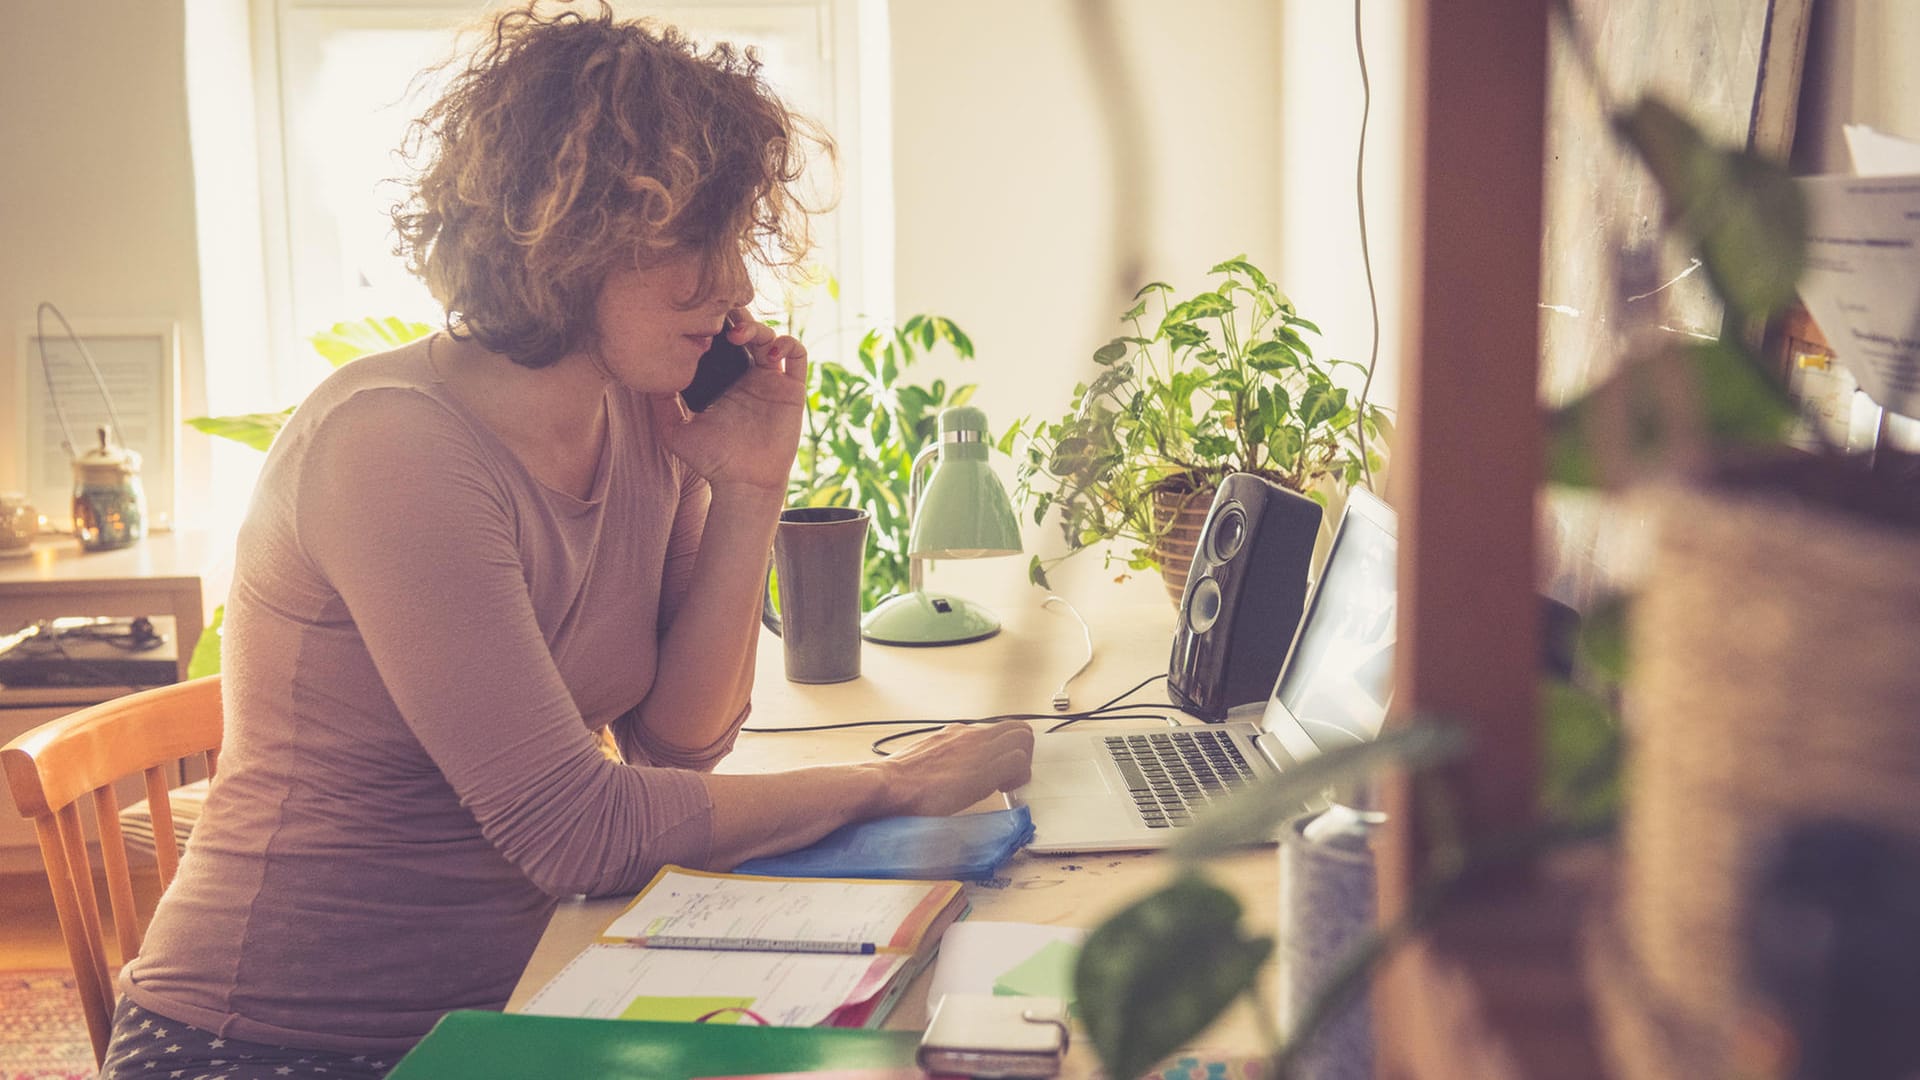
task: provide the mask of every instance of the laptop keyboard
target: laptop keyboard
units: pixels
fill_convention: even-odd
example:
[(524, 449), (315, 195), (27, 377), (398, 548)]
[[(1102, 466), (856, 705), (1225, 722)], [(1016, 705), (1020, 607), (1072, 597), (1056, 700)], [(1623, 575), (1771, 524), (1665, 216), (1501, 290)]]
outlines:
[(1105, 745), (1128, 785), (1138, 811), (1147, 825), (1154, 828), (1182, 827), (1191, 823), (1193, 813), (1253, 777), (1251, 768), (1226, 732), (1203, 729), (1181, 729), (1149, 734), (1104, 737)]

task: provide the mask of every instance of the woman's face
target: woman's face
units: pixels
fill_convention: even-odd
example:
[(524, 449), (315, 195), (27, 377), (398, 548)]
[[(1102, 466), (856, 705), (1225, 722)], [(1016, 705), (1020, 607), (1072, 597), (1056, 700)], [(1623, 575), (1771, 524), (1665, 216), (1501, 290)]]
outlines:
[(700, 255), (687, 251), (642, 268), (617, 270), (604, 281), (597, 302), (600, 360), (617, 381), (636, 391), (663, 393), (678, 391), (691, 381), (699, 358), (723, 329), (727, 311), (752, 301), (751, 283), (743, 261), (736, 257), (727, 263), (709, 295), (698, 295)]

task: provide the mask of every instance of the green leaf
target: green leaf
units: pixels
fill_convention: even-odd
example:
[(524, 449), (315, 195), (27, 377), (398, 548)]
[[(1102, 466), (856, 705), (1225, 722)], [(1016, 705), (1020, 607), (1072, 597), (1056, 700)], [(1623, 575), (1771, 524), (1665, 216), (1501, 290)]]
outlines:
[[(1547, 476), (1551, 482), (1573, 486), (1594, 486), (1617, 479), (1601, 468), (1602, 458), (1630, 474), (1665, 465), (1673, 448), (1682, 440), (1699, 437), (1719, 449), (1778, 445), (1785, 438), (1796, 416), (1783, 389), (1764, 374), (1762, 363), (1738, 343), (1727, 341), (1693, 342), (1671, 352), (1631, 358), (1589, 392), (1549, 416)], [(1698, 412), (1682, 410), (1654, 365), (1678, 363), (1683, 366)], [(1625, 399), (1611, 409), (1605, 407), (1609, 396)]]
[(1123, 339), (1115, 339), (1094, 352), (1093, 357), (1095, 362), (1103, 366), (1113, 364), (1126, 356), (1128, 349)]
[(1228, 315), (1235, 310), (1235, 305), (1229, 297), (1218, 291), (1201, 292), (1181, 306), (1187, 320), (1191, 320)]
[(1312, 380), (1302, 395), (1299, 404), (1299, 416), (1301, 427), (1309, 431), (1328, 422), (1345, 408), (1345, 391), (1335, 387), (1322, 377)]
[(1178, 837), (1170, 850), (1177, 856), (1191, 862), (1252, 845), (1271, 842), (1281, 824), (1331, 788), (1342, 787), (1391, 765), (1414, 770), (1451, 759), (1463, 753), (1467, 745), (1463, 733), (1454, 726), (1428, 722), (1388, 731), (1373, 741), (1339, 747), (1236, 790), (1233, 796), (1212, 806)]
[(272, 442), (291, 417), (294, 409), (290, 407), (282, 412), (243, 414), (230, 416), (189, 418), (186, 423), (205, 434), (235, 441), (264, 452), (270, 448)]
[(1766, 316), (1793, 299), (1805, 258), (1807, 216), (1802, 194), (1785, 167), (1747, 151), (1716, 148), (1677, 110), (1650, 96), (1615, 118), (1616, 128), (1641, 157), (1661, 189), (1673, 224), (1692, 240), (1718, 293), (1741, 318)]
[(434, 328), (427, 323), (408, 322), (395, 317), (369, 317), (358, 321), (337, 323), (325, 331), (312, 335), (307, 339), (318, 354), (336, 367), (366, 355), (387, 351), (432, 333)]
[(1264, 273), (1248, 261), (1244, 254), (1215, 265), (1208, 273), (1215, 274), (1227, 274), (1238, 273), (1246, 275), (1258, 289), (1264, 291), (1270, 288), (1271, 284)]
[(1628, 620), (1630, 601), (1626, 596), (1617, 594), (1604, 597), (1590, 605), (1581, 615), (1577, 654), (1583, 667), (1615, 684), (1624, 683), (1629, 665), (1628, 648)]
[(1540, 799), (1551, 819), (1573, 823), (1605, 821), (1618, 813), (1621, 804), (1623, 747), (1620, 726), (1608, 702), (1591, 692), (1558, 680), (1542, 680), (1544, 766)]
[[(1039, 556), (1035, 555), (1030, 558), (1028, 570), (1030, 583), (1043, 589), (1051, 589)], [(1036, 525), (1040, 522), (1036, 516)]]
[(1795, 419), (1795, 409), (1783, 390), (1764, 375), (1764, 364), (1741, 346), (1725, 341), (1695, 343), (1686, 350), (1698, 388), (1704, 397), (1709, 431), (1720, 445), (1772, 445), (1784, 440)]
[(1247, 935), (1241, 924), (1241, 905), (1230, 893), (1194, 874), (1187, 874), (1108, 919), (1090, 933), (1077, 958), (1074, 976), (1077, 1007), (1107, 1076), (1134, 1078), (1202, 1032), (1225, 1007), (1254, 984), (1260, 967), (1274, 948), (1271, 938)]
[(1263, 372), (1274, 372), (1299, 367), (1299, 361), (1292, 348), (1282, 341), (1272, 340), (1262, 340), (1247, 349), (1246, 358), (1251, 367)]
[(1186, 322), (1169, 322), (1163, 324), (1161, 328), (1162, 333), (1176, 349), (1184, 349), (1204, 344), (1210, 339), (1207, 331), (1202, 328)]
[(214, 674), (221, 670), (224, 615), (224, 604), (213, 609), (210, 619), (197, 640), (189, 662), (187, 677), (191, 679)]

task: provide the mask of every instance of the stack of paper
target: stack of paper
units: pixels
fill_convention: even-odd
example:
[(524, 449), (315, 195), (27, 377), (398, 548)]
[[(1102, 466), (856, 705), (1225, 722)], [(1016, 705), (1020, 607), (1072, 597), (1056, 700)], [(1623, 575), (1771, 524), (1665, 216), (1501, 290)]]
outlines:
[(1920, 416), (1920, 147), (1865, 129), (1847, 129), (1858, 175), (1801, 178), (1809, 214), (1808, 262), (1800, 280), (1799, 295), (1843, 365), (1874, 402), (1897, 415)]

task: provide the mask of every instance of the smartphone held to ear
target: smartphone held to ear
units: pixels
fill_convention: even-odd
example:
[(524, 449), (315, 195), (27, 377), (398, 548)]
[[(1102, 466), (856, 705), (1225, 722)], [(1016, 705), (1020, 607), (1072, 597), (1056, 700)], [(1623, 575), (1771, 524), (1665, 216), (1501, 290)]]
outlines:
[(729, 340), (723, 333), (715, 337), (711, 346), (699, 359), (693, 379), (680, 393), (681, 402), (690, 413), (697, 413), (705, 410), (748, 370), (751, 360), (745, 347)]

